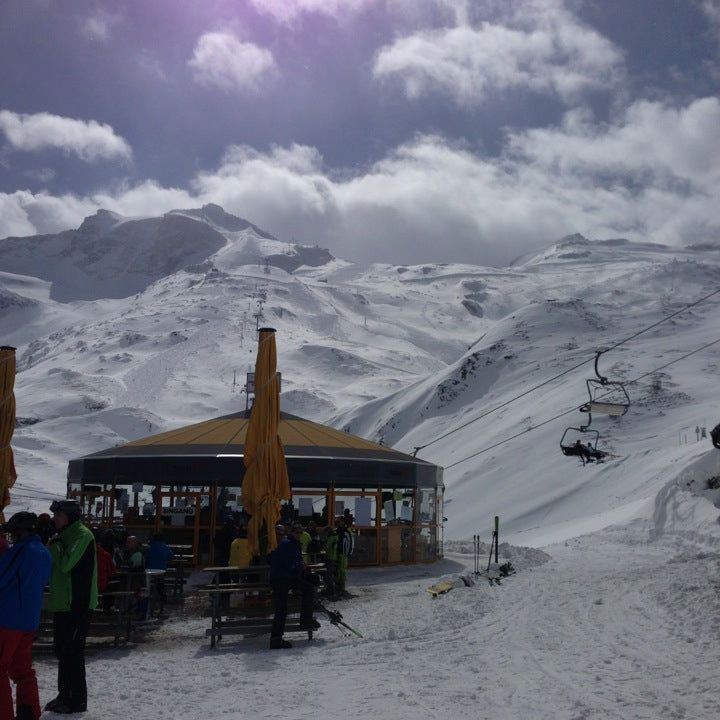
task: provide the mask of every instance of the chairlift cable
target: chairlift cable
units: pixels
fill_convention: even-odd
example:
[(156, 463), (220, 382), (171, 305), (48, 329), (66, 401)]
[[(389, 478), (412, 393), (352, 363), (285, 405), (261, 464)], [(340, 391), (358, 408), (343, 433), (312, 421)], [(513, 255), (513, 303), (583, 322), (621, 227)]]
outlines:
[[(589, 362), (593, 361), (598, 352), (593, 350), (593, 358), (586, 359), (517, 395), (459, 426), (420, 446), (416, 446), (415, 453), (428, 447), (464, 428), (486, 417), (543, 387), (578, 369)], [(720, 294), (720, 287), (712, 292), (687, 305), (654, 323), (640, 330), (624, 339), (613, 344), (603, 350), (603, 354), (615, 349), (677, 316), (701, 304), (716, 295)]]
[[(19, 483), (15, 483), (12, 488), (9, 489), (12, 497), (22, 497), (41, 500), (45, 499), (50, 500), (58, 499), (63, 497), (61, 495), (35, 488)], [(16, 487), (20, 492), (15, 492)]]
[[(448, 470), (468, 460), (483, 454), (523, 435), (527, 434), (571, 413), (578, 411), (583, 406), (578, 406), (563, 412), (504, 439), (453, 463), (444, 467)], [(636, 378), (625, 383), (627, 385), (635, 384), (646, 377), (669, 367), (720, 342), (719, 338), (664, 364), (644, 373)]]
[[(35, 496), (39, 497), (56, 498), (61, 497), (60, 495), (48, 492), (37, 490), (27, 487), (20, 486), (18, 488), (22, 493), (35, 495)], [(9, 490), (11, 491), (18, 486), (14, 486)]]

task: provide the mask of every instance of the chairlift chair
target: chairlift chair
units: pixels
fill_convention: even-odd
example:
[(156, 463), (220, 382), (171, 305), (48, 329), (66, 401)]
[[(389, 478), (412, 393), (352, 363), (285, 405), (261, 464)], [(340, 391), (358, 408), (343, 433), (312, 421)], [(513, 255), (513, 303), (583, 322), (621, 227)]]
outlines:
[(710, 436), (712, 444), (715, 448), (720, 449), (720, 424), (717, 424), (710, 432)]
[[(589, 421), (588, 424), (577, 427), (570, 427), (566, 428), (560, 441), (560, 445), (563, 455), (570, 457), (577, 457), (583, 462), (583, 466), (587, 462), (602, 462), (608, 454), (598, 449), (598, 444), (600, 437), (599, 431), (589, 428)], [(573, 440), (568, 440), (568, 435), (572, 433), (576, 433), (578, 437)], [(585, 436), (585, 442), (579, 438)], [(577, 447), (577, 441), (581, 443)]]
[(575, 448), (575, 444), (576, 440), (580, 439), (579, 437), (572, 441), (567, 440), (568, 434), (574, 432), (579, 435), (583, 435), (592, 438), (583, 443), (585, 445), (590, 444), (596, 450), (600, 435), (597, 430), (590, 429), (584, 425), (579, 427), (570, 427), (566, 428), (561, 439), (560, 444), (561, 449), (564, 455), (569, 456), (577, 456), (578, 454)]
[[(623, 416), (628, 410), (631, 404), (630, 398), (623, 383), (619, 381), (611, 381), (600, 373), (598, 366), (599, 357), (606, 351), (601, 350), (596, 353), (595, 362), (595, 371), (597, 378), (588, 379), (586, 383), (590, 400), (579, 408), (581, 412), (601, 414), (617, 417)], [(603, 399), (612, 394), (619, 397), (620, 401), (611, 401)]]

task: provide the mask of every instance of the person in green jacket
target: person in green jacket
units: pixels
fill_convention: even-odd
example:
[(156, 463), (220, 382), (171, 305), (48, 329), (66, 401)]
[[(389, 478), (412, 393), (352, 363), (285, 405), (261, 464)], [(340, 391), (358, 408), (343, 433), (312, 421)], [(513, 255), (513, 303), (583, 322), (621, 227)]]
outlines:
[(53, 522), (58, 533), (51, 541), (48, 548), (52, 557), (48, 610), (53, 611), (53, 642), (54, 652), (58, 660), (58, 696), (46, 705), (46, 710), (61, 714), (84, 712), (87, 708), (87, 691), (84, 653), (91, 612), (98, 604), (96, 547), (93, 533), (80, 521), (81, 509), (77, 502), (70, 500), (52, 502)]

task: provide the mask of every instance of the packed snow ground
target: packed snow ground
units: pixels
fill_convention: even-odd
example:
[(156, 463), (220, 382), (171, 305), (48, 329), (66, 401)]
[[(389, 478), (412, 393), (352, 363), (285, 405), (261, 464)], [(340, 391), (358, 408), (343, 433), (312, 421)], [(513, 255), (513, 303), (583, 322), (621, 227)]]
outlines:
[[(716, 623), (720, 607), (720, 535), (689, 528), (688, 519), (697, 513), (696, 499), (686, 492), (680, 501), (667, 503), (674, 530), (639, 521), (545, 548), (551, 557), (545, 563), (539, 551), (505, 548), (518, 573), (492, 588), (483, 578), (472, 588), (459, 587), (433, 600), (425, 589), (439, 577), (452, 577), (474, 566), (471, 555), (453, 553), (435, 566), (352, 571), (351, 590), (360, 596), (337, 606), (365, 638), (346, 638), (325, 622), (312, 644), (298, 634), (292, 651), (268, 651), (267, 639), (225, 640), (217, 650), (211, 650), (203, 632), (208, 620), (170, 621), (138, 648), (92, 652), (87, 663), (91, 702), (86, 720), (205, 720), (210, 717), (315, 720), (320, 717), (408, 719), (553, 720), (708, 719), (720, 716), (717, 675), (720, 658), (720, 632)], [(54, 695), (55, 664), (48, 658), (37, 663), (43, 699)]]

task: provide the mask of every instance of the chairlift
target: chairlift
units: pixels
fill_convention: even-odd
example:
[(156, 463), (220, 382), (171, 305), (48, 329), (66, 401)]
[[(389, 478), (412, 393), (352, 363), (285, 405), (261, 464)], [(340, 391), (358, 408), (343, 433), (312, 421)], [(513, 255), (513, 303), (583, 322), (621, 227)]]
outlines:
[(588, 379), (586, 383), (590, 400), (579, 408), (581, 412), (601, 414), (617, 417), (624, 416), (631, 404), (630, 398), (623, 383), (619, 381), (611, 381), (600, 373), (598, 366), (599, 357), (606, 351), (602, 350), (596, 353), (594, 368), (597, 378)]
[(720, 424), (717, 424), (710, 432), (710, 436), (712, 444), (715, 448), (720, 449)]
[(559, 445), (564, 456), (577, 457), (581, 460), (583, 465), (590, 462), (603, 462), (608, 454), (598, 449), (598, 445), (600, 437), (600, 433), (596, 430), (589, 428), (590, 423), (576, 427), (568, 427), (564, 432)]

